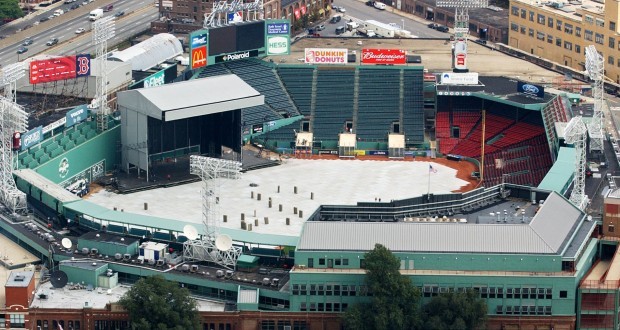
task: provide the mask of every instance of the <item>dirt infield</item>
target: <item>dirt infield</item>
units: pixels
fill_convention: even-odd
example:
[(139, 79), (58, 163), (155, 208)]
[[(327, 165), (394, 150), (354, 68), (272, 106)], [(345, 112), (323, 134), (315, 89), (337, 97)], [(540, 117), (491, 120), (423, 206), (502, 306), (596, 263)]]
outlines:
[(416, 161), (436, 163), (457, 170), (457, 178), (468, 182), (468, 184), (452, 192), (466, 192), (475, 189), (480, 185), (480, 181), (471, 177), (471, 173), (479, 170), (474, 164), (467, 161), (453, 161), (442, 158), (419, 157), (402, 159), (390, 159), (384, 156), (357, 156), (354, 158), (341, 158), (337, 155), (313, 155), (310, 157), (299, 157), (299, 159), (307, 159), (311, 160), (315, 159), (328, 160), (351, 160), (355, 159), (357, 160), (388, 161), (408, 161), (412, 162)]

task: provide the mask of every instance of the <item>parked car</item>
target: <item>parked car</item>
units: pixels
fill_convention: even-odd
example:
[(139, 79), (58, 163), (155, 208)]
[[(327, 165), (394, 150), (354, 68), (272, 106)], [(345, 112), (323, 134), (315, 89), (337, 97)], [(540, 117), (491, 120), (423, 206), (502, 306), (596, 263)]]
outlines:
[(32, 44), (33, 43), (33, 39), (29, 38), (27, 38), (27, 40), (26, 38), (22, 44), (23, 46), (27, 46)]
[(48, 46), (52, 46), (57, 44), (59, 40), (57, 39), (59, 38), (52, 38), (46, 42), (47, 47)]
[(431, 23), (427, 25), (429, 29), (430, 28), (433, 29), (437, 29), (438, 26), (440, 26), (436, 23)]
[(325, 29), (325, 25), (323, 24), (321, 24), (316, 27), (316, 31), (321, 31)]
[(369, 0), (370, 1), (366, 1), (366, 5), (369, 6), (374, 7), (375, 3), (375, 1)]
[(449, 28), (447, 26), (443, 26), (441, 25), (436, 27), (436, 30), (442, 32), (449, 32)]
[(74, 10), (80, 7), (80, 5), (76, 3), (75, 3), (69, 8), (72, 10)]
[(28, 48), (21, 46), (23, 47), (18, 48), (17, 50), (17, 54), (22, 54), (28, 51)]
[(84, 28), (78, 28), (75, 32), (75, 34), (81, 34), (85, 32), (87, 30)]
[(49, 17), (43, 17), (38, 21), (42, 23), (49, 20)]
[(337, 11), (341, 13), (346, 13), (346, 9), (343, 7), (339, 7)]
[(120, 17), (126, 14), (125, 13), (124, 11), (119, 11), (115, 13), (115, 17)]
[(335, 16), (331, 18), (329, 22), (332, 24), (334, 24), (340, 21), (339, 20), (338, 18), (341, 16)]

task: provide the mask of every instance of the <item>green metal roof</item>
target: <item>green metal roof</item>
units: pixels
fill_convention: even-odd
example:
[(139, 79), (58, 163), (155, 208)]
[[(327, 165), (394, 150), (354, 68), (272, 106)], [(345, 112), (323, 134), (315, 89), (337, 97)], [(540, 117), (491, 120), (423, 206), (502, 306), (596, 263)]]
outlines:
[[(65, 209), (80, 214), (85, 214), (105, 223), (111, 223), (126, 224), (134, 226), (144, 227), (149, 229), (165, 231), (171, 231), (179, 233), (183, 233), (184, 226), (190, 224), (196, 227), (199, 233), (204, 235), (205, 231), (203, 226), (198, 226), (194, 223), (172, 219), (156, 217), (126, 212), (115, 211), (101, 206), (85, 200), (79, 200), (64, 205)], [(220, 233), (230, 235), (235, 241), (242, 242), (278, 246), (296, 246), (300, 237), (281, 235), (256, 233), (239, 229), (235, 229), (220, 227)]]
[(239, 262), (240, 262), (248, 264), (252, 264), (253, 263), (258, 262), (259, 258), (255, 256), (246, 255), (242, 254), (242, 256), (241, 254), (237, 260)]
[(556, 160), (552, 167), (537, 188), (555, 191), (560, 194), (564, 194), (572, 182), (575, 168), (575, 148), (561, 147)]

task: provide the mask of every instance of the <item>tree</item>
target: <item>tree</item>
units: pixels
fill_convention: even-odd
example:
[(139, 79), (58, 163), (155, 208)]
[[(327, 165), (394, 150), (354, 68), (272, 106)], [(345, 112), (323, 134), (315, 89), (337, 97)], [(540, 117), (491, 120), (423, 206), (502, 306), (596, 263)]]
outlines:
[(444, 293), (434, 297), (423, 307), (425, 318), (424, 328), (429, 330), (458, 329), (474, 329), (483, 328), (486, 321), (487, 309), (485, 301), (479, 297), (478, 293), (472, 290), (456, 293), (454, 292)]
[(189, 329), (200, 329), (200, 325), (196, 301), (190, 297), (188, 289), (180, 288), (176, 282), (169, 281), (160, 275), (142, 278), (136, 282), (124, 296), (120, 299), (119, 303), (128, 311), (133, 330), (168, 329), (182, 330)]
[(369, 292), (372, 296), (370, 303), (357, 304), (348, 309), (344, 316), (344, 324), (347, 329), (374, 329), (378, 330), (397, 329), (416, 329), (421, 328), (422, 322), (420, 316), (419, 304), (420, 300), (420, 292), (407, 277), (399, 274), (400, 260), (381, 244), (376, 244), (373, 250), (365, 254), (364, 260), (366, 271), (365, 282)]
[(19, 6), (18, 0), (0, 0), (0, 20), (12, 20), (23, 16), (23, 12)]

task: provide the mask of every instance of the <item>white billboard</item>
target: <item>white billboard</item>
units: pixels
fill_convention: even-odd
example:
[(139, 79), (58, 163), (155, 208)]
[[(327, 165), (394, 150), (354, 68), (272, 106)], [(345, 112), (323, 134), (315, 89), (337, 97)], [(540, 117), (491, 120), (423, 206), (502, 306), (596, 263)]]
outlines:
[(347, 64), (348, 50), (346, 49), (317, 48), (305, 48), (304, 62), (308, 64)]
[(441, 84), (456, 85), (478, 85), (478, 73), (463, 73), (445, 72), (441, 74)]

